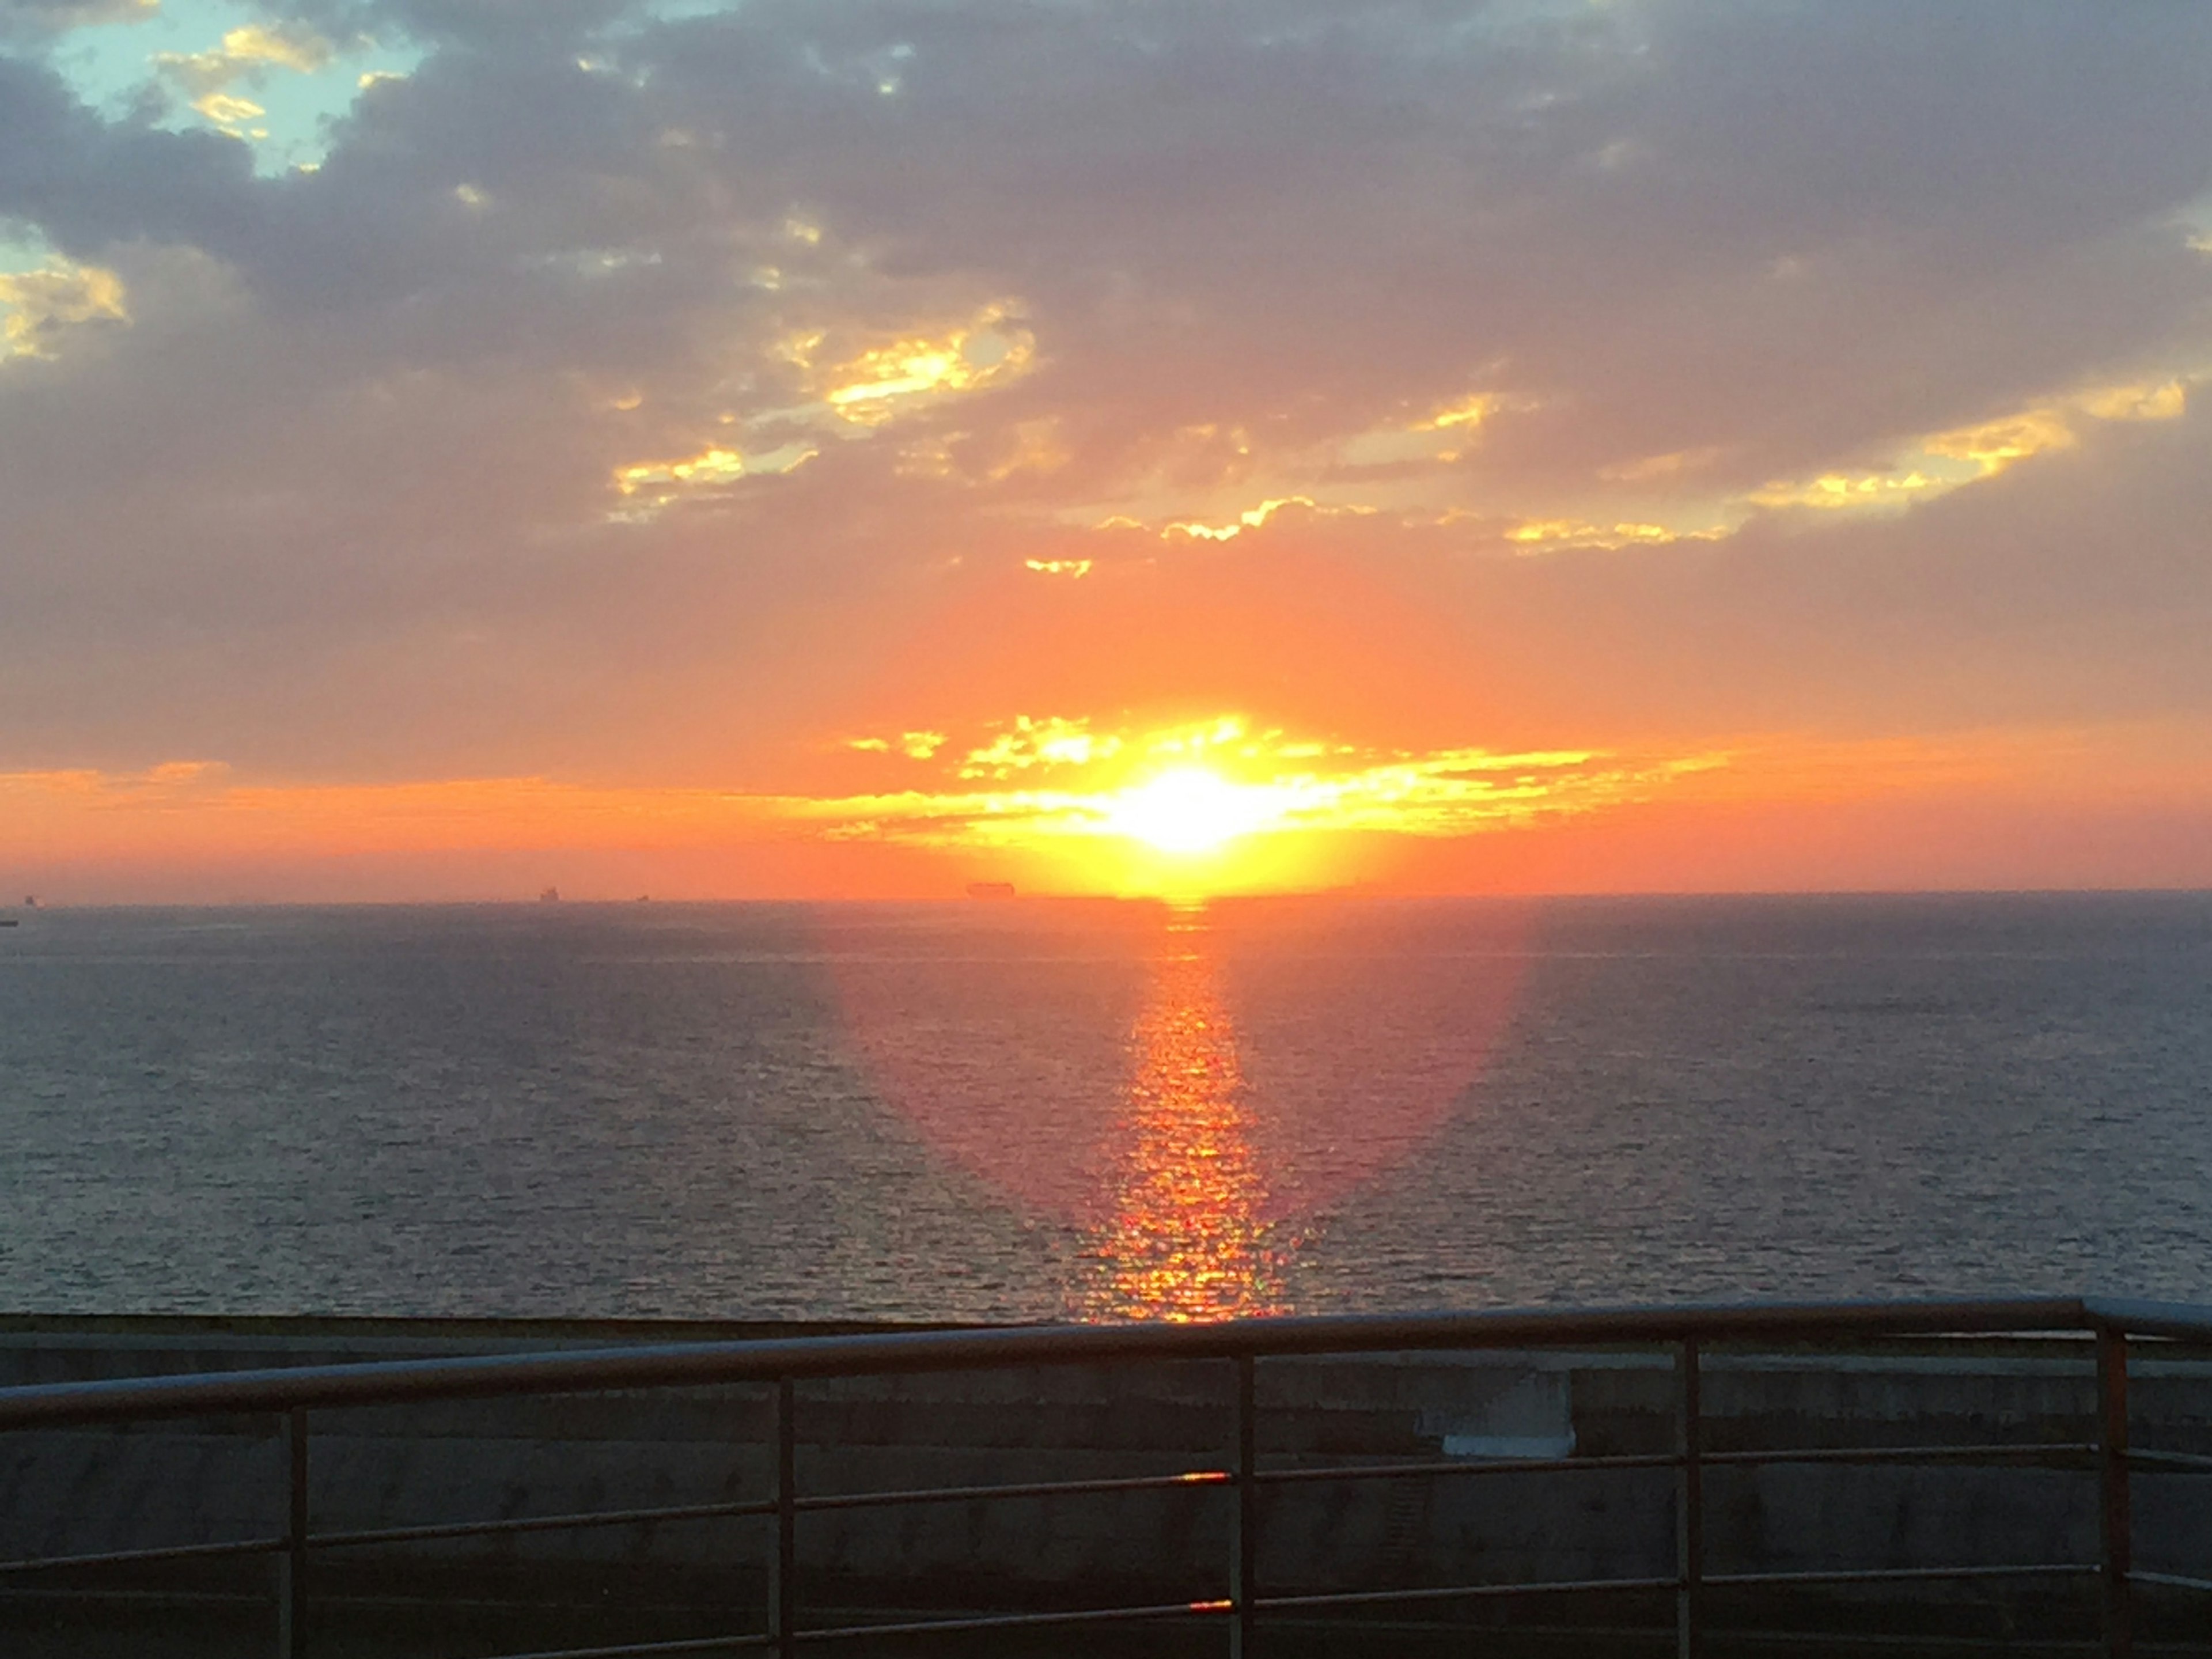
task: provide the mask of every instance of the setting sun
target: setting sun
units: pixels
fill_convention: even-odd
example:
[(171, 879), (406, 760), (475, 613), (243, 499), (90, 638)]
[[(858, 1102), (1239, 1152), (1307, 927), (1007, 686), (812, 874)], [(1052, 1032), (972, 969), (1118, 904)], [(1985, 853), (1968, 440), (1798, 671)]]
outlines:
[(1236, 838), (1270, 825), (1282, 816), (1279, 792), (1272, 788), (1236, 783), (1203, 768), (1186, 767), (1164, 772), (1112, 798), (1104, 820), (1107, 830), (1170, 854), (1193, 854), (1213, 852)]

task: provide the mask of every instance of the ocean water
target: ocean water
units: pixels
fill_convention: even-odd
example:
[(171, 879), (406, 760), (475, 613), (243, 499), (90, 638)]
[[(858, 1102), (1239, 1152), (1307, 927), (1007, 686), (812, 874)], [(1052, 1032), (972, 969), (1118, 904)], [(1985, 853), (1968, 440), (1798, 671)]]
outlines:
[(944, 906), (581, 906), (38, 911), (0, 935), (0, 1310), (1031, 1319), (1793, 1296), (2081, 1290), (2212, 1300), (2212, 896), (1494, 902), (1252, 901), (1204, 908), (1031, 900)]

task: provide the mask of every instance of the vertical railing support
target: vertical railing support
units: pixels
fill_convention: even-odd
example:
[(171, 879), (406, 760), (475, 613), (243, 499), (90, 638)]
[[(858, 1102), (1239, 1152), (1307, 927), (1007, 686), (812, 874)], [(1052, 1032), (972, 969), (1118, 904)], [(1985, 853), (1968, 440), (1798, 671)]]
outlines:
[(769, 1635), (775, 1653), (786, 1658), (796, 1652), (797, 1568), (796, 1536), (797, 1514), (795, 1382), (787, 1376), (777, 1381), (775, 1402), (775, 1543), (770, 1573), (769, 1594)]
[(308, 1426), (307, 1412), (292, 1408), (283, 1418), (283, 1437), (287, 1496), (283, 1547), (277, 1558), (277, 1659), (301, 1659), (306, 1651), (305, 1616), (307, 1531)]
[(1680, 1460), (1677, 1478), (1676, 1533), (1678, 1583), (1676, 1609), (1678, 1659), (1702, 1659), (1704, 1643), (1704, 1601), (1705, 1514), (1701, 1459), (1703, 1435), (1699, 1344), (1694, 1338), (1681, 1342), (1676, 1355), (1677, 1401), (1675, 1449)]
[(2100, 1570), (2105, 1651), (2109, 1659), (2125, 1659), (2132, 1646), (2130, 1577), (2132, 1569), (2132, 1525), (2129, 1460), (2129, 1413), (2126, 1339), (2124, 1330), (2100, 1326), (2096, 1334), (2100, 1502)]
[(1248, 1353), (1236, 1358), (1237, 1414), (1237, 1450), (1231, 1564), (1231, 1612), (1230, 1651), (1232, 1659), (1251, 1659), (1255, 1618), (1257, 1519), (1255, 1359)]

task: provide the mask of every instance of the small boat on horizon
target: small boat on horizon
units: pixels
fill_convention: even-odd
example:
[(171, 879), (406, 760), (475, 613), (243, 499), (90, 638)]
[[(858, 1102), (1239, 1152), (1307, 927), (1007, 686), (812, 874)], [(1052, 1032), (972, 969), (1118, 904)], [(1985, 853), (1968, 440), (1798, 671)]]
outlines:
[(970, 899), (987, 900), (1012, 899), (1018, 896), (1014, 883), (1003, 881), (979, 881), (968, 884), (966, 890)]

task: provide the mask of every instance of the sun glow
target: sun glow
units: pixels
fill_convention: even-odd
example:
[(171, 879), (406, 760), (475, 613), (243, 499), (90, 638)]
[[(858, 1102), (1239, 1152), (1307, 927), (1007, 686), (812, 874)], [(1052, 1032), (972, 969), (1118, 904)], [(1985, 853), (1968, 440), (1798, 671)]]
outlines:
[(1271, 826), (1283, 817), (1284, 805), (1274, 788), (1235, 782), (1202, 767), (1182, 767), (1164, 772), (1111, 798), (1103, 826), (1109, 832), (1132, 838), (1164, 854), (1188, 855), (1216, 852), (1234, 839)]

